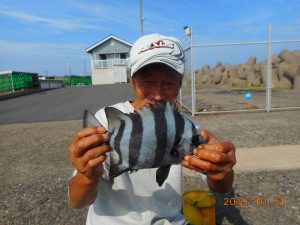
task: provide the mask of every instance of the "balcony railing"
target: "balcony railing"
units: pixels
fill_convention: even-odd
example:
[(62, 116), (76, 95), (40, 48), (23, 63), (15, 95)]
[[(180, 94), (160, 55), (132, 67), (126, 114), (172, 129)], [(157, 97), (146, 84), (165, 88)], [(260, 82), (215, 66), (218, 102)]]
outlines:
[(128, 61), (128, 57), (127, 59), (117, 59), (101, 60), (93, 60), (91, 61), (91, 65), (92, 69), (100, 69), (109, 68), (113, 68), (114, 65), (127, 65), (129, 60)]

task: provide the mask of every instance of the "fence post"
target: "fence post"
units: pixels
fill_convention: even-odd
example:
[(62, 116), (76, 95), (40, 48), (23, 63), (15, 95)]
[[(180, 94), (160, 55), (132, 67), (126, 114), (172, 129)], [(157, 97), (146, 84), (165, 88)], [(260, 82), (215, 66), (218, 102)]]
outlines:
[(268, 28), (268, 51), (267, 68), (267, 81), (266, 98), (266, 111), (269, 112), (271, 111), (271, 106), (272, 108), (271, 102), (272, 78), (272, 38), (271, 36), (272, 32), (272, 28), (271, 23), (269, 23)]

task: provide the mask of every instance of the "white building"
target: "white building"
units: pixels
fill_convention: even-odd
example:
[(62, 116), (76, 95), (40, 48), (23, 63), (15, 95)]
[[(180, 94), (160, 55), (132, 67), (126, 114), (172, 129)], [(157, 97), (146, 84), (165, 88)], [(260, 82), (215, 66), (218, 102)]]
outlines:
[(102, 84), (108, 84), (126, 82), (128, 81), (127, 74), (127, 67), (129, 56), (130, 51), (132, 44), (113, 35), (109, 35), (109, 36), (91, 46), (84, 51), (91, 55), (91, 65), (92, 83), (93, 85)]

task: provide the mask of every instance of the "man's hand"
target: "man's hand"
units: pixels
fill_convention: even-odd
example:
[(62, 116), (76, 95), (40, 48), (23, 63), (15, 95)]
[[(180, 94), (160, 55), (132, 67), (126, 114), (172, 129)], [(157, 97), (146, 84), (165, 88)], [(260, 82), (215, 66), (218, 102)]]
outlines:
[(73, 165), (77, 170), (78, 172), (87, 178), (93, 180), (98, 180), (102, 172), (102, 163), (106, 160), (106, 155), (105, 153), (112, 149), (104, 142), (107, 142), (109, 138), (108, 134), (106, 133), (106, 129), (102, 127), (88, 127), (90, 128), (85, 128), (79, 131), (75, 136), (69, 148), (70, 152), (70, 160)]
[(103, 172), (103, 167), (102, 163), (106, 160), (106, 153), (112, 149), (105, 143), (109, 140), (109, 136), (106, 132), (105, 128), (99, 127), (91, 127), (89, 128), (85, 128), (79, 131), (75, 136), (69, 148), (70, 154), (70, 160), (73, 165), (77, 170), (77, 174), (70, 179), (69, 184), (69, 197), (72, 207), (77, 208), (82, 208), (93, 203), (97, 196), (97, 185), (101, 176)]
[(221, 142), (217, 140), (214, 136), (205, 130), (201, 130), (200, 132), (204, 139), (209, 142), (206, 144), (202, 144), (193, 150), (193, 155), (185, 156), (184, 160), (182, 161), (182, 165), (190, 169), (206, 174), (208, 178), (208, 184), (211, 189), (218, 192), (224, 192), (228, 191), (231, 187), (233, 182), (233, 167), (236, 163), (235, 152), (235, 147), (232, 143), (228, 142)]

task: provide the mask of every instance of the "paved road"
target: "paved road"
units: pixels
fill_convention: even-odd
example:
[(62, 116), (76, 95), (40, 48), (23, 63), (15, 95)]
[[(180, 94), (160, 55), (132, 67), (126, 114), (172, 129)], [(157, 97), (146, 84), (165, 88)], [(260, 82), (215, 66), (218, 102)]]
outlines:
[(61, 121), (82, 119), (83, 109), (88, 109), (92, 112), (95, 112), (102, 107), (130, 99), (134, 98), (134, 93), (131, 89), (129, 84), (114, 84), (112, 85), (101, 85), (91, 86), (71, 87), (52, 90), (42, 92), (15, 98), (6, 100), (0, 102), (0, 124), (28, 123), (29, 122), (38, 122)]

